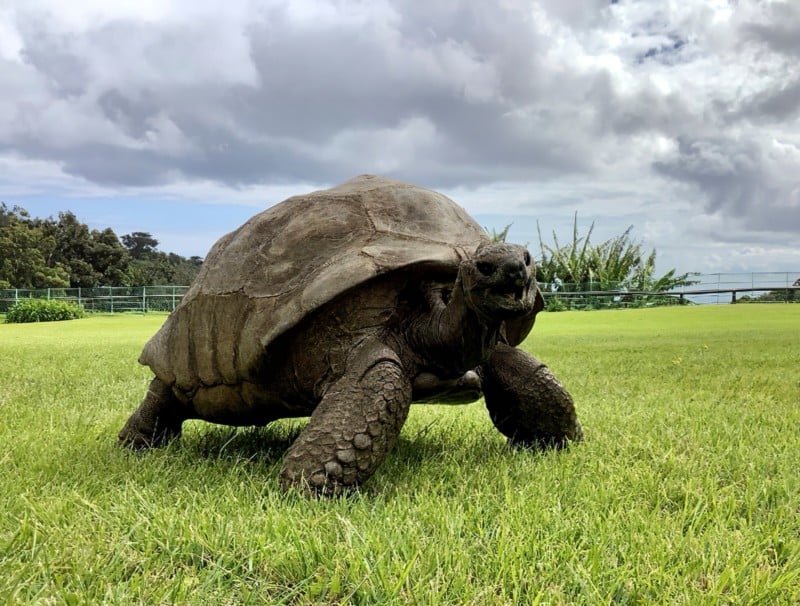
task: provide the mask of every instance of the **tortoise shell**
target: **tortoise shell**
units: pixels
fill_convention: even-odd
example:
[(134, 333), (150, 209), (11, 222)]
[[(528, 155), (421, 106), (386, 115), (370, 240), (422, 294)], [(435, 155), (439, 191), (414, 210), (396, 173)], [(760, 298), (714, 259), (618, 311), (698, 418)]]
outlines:
[(292, 197), (252, 217), (238, 229), (222, 237), (208, 253), (200, 273), (176, 309), (146, 345), (138, 361), (150, 367), (159, 379), (188, 393), (201, 385), (236, 384), (248, 378), (259, 366), (267, 346), (309, 314), (349, 290), (395, 270), (420, 265), (421, 280), (435, 267), (437, 276), (447, 271), (454, 279), (461, 260), (471, 255), (480, 243), (489, 241), (485, 231), (458, 205), (444, 195), (424, 188), (378, 176), (362, 175), (330, 189)]

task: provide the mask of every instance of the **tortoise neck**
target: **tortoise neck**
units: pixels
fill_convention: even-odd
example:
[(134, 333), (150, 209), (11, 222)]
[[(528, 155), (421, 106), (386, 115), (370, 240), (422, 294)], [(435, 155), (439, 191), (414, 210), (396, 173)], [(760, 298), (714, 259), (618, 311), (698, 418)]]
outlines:
[(484, 362), (488, 357), (498, 337), (500, 322), (491, 321), (475, 311), (468, 303), (459, 274), (447, 300), (442, 296), (445, 289), (433, 287), (424, 292), (428, 305), (427, 313), (421, 315), (411, 326), (409, 341), (416, 352), (423, 358), (422, 365), (440, 376), (458, 376)]

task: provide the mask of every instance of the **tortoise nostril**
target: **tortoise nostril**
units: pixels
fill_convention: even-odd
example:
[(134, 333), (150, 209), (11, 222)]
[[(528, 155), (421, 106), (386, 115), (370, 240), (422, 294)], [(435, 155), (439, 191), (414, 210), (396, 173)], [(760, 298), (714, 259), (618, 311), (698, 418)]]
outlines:
[(502, 268), (503, 274), (505, 278), (516, 283), (521, 283), (527, 280), (528, 276), (528, 270), (526, 266), (523, 262), (516, 260), (512, 261), (509, 261), (504, 264)]

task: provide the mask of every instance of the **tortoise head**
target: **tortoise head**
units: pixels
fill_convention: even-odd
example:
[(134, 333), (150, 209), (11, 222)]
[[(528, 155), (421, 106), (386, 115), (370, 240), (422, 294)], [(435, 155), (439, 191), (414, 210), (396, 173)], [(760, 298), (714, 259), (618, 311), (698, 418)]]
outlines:
[(523, 246), (502, 242), (490, 242), (479, 245), (473, 257), (465, 260), (461, 263), (460, 272), (461, 282), (467, 304), (480, 316), (487, 319), (502, 321), (520, 317), (533, 313), (536, 300), (537, 288), (535, 277), (535, 265), (528, 250)]

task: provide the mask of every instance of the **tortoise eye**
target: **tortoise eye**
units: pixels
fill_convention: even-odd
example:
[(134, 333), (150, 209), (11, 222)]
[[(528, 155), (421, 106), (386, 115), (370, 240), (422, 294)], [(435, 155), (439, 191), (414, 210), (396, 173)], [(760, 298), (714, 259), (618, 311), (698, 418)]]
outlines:
[(476, 266), (480, 273), (486, 276), (493, 274), (495, 269), (493, 264), (488, 262), (477, 262)]

